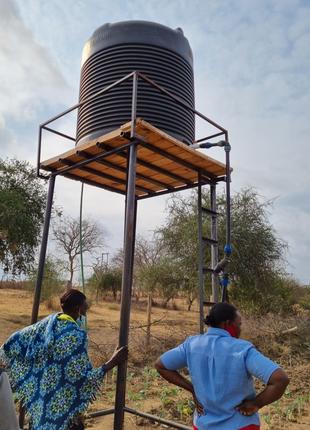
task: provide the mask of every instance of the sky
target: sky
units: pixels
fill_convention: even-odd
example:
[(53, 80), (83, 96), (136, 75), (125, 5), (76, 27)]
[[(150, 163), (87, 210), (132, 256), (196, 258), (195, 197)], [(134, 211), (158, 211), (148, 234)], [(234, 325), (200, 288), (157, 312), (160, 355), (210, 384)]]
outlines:
[[(247, 186), (255, 187), (264, 198), (275, 200), (270, 218), (278, 235), (289, 244), (287, 271), (303, 283), (310, 283), (309, 251), (310, 247), (310, 188), (309, 165), (310, 103), (309, 77), (310, 63), (310, 0), (113, 0), (0, 0), (0, 135), (1, 157), (25, 159), (36, 164), (37, 133), (39, 124), (77, 102), (82, 48), (95, 29), (104, 23), (135, 19), (159, 22), (173, 28), (181, 27), (193, 49), (196, 99), (196, 108), (229, 130), (233, 168), (232, 187), (233, 193)], [(86, 186), (85, 191), (84, 214), (100, 221), (107, 231), (107, 252), (111, 252), (122, 245), (124, 200), (121, 196)], [(147, 235), (165, 220), (167, 198), (159, 197), (140, 202), (137, 231)], [(55, 203), (72, 216), (78, 216), (80, 184), (63, 178), (57, 178)], [(71, 145), (45, 135), (43, 146), (43, 158), (59, 154)], [(62, 130), (74, 130), (74, 116), (58, 124)], [(213, 148), (209, 154), (221, 160), (224, 155)], [(197, 138), (204, 131), (201, 124), (197, 125)]]

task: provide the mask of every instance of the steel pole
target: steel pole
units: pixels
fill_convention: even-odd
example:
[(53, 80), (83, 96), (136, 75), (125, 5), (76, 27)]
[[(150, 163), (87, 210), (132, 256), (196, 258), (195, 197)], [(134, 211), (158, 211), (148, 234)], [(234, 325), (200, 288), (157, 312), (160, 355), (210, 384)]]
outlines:
[[(128, 345), (131, 299), (132, 284), (133, 276), (134, 248), (135, 237), (136, 217), (135, 179), (136, 173), (136, 157), (137, 149), (135, 144), (130, 147), (129, 159), (128, 182), (126, 201), (125, 230), (124, 239), (124, 256), (121, 301), (120, 320), (119, 337), (119, 347)], [(126, 386), (127, 362), (118, 366), (117, 384), (116, 388), (115, 407), (114, 430), (123, 430), (125, 400)]]
[(39, 129), (38, 140), (37, 158), (37, 164), (36, 171), (38, 178), (40, 175), (40, 171), (41, 155), (42, 137), (42, 128), (40, 125)]
[(82, 183), (81, 186), (80, 205), (80, 213), (79, 224), (80, 244), (80, 256), (81, 274), (81, 278), (82, 290), (85, 295), (85, 285), (84, 270), (83, 251), (83, 224), (82, 226), (83, 220), (83, 203), (84, 187), (84, 183)]
[(42, 238), (39, 260), (38, 270), (35, 288), (33, 305), (32, 312), (31, 320), (31, 324), (37, 323), (38, 316), (41, 293), (43, 279), (47, 245), (50, 223), (52, 207), (54, 191), (55, 183), (55, 176), (51, 175), (49, 179), (49, 184), (47, 198), (47, 203), (46, 207)]
[(231, 148), (228, 137), (228, 133), (226, 130), (225, 136), (226, 144), (224, 148), (226, 156), (226, 244), (224, 250), (225, 256), (228, 260), (227, 264), (225, 266), (222, 279), (222, 302), (228, 301), (228, 293), (229, 273), (229, 258), (231, 254), (232, 250), (231, 245), (231, 197), (230, 186), (231, 182), (230, 161), (230, 154)]
[(160, 424), (163, 424), (165, 427), (178, 429), (181, 430), (190, 430), (193, 428), (187, 426), (183, 424), (177, 423), (173, 421), (169, 420), (147, 413), (135, 410), (131, 408), (125, 407), (125, 411), (128, 413), (145, 418), (151, 421), (154, 421)]
[[(212, 292), (213, 300), (216, 304), (219, 300), (218, 281), (218, 276), (216, 273), (212, 273)], [(216, 183), (210, 184), (210, 200), (211, 210), (215, 213), (217, 209), (216, 198)], [(213, 214), (211, 216), (211, 239), (218, 241), (217, 220), (217, 215)], [(211, 244), (211, 266), (213, 270), (218, 262), (218, 244)]]
[[(230, 188), (231, 180), (230, 155), (231, 147), (229, 143), (226, 144), (224, 148), (225, 149), (226, 159), (226, 245), (231, 245), (231, 195)], [(226, 140), (228, 143), (228, 133), (226, 133)]]
[(204, 249), (202, 241), (202, 235), (203, 237), (202, 230), (203, 226), (202, 225), (202, 192), (201, 177), (201, 173), (198, 176), (198, 193), (197, 204), (198, 226), (198, 242), (199, 246), (198, 251), (199, 255), (198, 270), (199, 306), (199, 331), (202, 335), (204, 332), (204, 321), (203, 323), (204, 315), (204, 309), (203, 305), (204, 299), (204, 284), (203, 263), (203, 259)]
[[(128, 346), (130, 315), (132, 288), (134, 255), (136, 224), (137, 201), (135, 196), (137, 151), (137, 143), (135, 142), (129, 148), (129, 157), (127, 165), (127, 184), (126, 189), (125, 212), (124, 245), (124, 256), (121, 298), (120, 321), (119, 334), (119, 347)], [(118, 368), (115, 402), (114, 430), (122, 430), (124, 421), (126, 386), (127, 366), (127, 362), (123, 362)], [(131, 139), (134, 135), (135, 131), (137, 100), (137, 90), (138, 82), (136, 73), (133, 73), (133, 80), (132, 102), (131, 113)]]

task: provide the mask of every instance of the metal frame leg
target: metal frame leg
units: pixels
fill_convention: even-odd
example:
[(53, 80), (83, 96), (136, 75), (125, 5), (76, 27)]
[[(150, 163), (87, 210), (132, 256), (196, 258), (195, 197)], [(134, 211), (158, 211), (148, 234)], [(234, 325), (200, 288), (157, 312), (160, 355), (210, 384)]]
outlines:
[(203, 323), (204, 315), (204, 309), (203, 305), (204, 299), (204, 284), (203, 263), (204, 249), (202, 241), (202, 193), (201, 176), (199, 173), (198, 178), (199, 185), (198, 186), (198, 197), (197, 202), (198, 214), (198, 239), (199, 247), (198, 251), (199, 255), (198, 280), (199, 286), (199, 331), (202, 335), (204, 332), (204, 321)]
[(230, 155), (231, 147), (228, 140), (228, 133), (225, 134), (227, 143), (224, 148), (225, 149), (226, 167), (226, 245), (231, 245), (231, 198), (230, 185), (231, 181), (230, 162)]
[[(133, 276), (134, 250), (136, 223), (136, 214), (137, 206), (135, 194), (136, 163), (137, 151), (137, 147), (135, 144), (130, 147), (129, 157), (128, 182), (126, 200), (125, 232), (124, 237), (124, 256), (123, 271), (122, 286), (119, 337), (119, 347), (128, 345), (129, 329), (131, 301), (132, 284)], [(118, 368), (117, 382), (115, 402), (114, 430), (123, 430), (125, 400), (127, 367), (127, 362), (122, 364)]]
[(46, 254), (48, 238), (50, 223), (52, 207), (54, 191), (56, 177), (52, 174), (49, 179), (49, 185), (47, 197), (47, 203), (46, 207), (44, 223), (42, 239), (39, 260), (38, 272), (36, 282), (34, 296), (33, 308), (32, 309), (31, 324), (37, 323), (38, 316), (41, 293), (43, 279), (44, 273), (44, 269)]
[[(218, 276), (216, 273), (212, 273), (212, 292), (213, 300), (216, 304), (219, 300), (218, 280)], [(216, 212), (217, 208), (216, 193), (216, 183), (210, 185), (210, 205), (212, 211)], [(211, 215), (211, 239), (218, 241), (217, 220), (217, 215)], [(218, 244), (211, 244), (211, 266), (213, 270), (218, 262)]]
[(232, 251), (231, 242), (231, 199), (230, 184), (231, 180), (230, 165), (230, 155), (231, 147), (229, 143), (228, 136), (228, 132), (225, 133), (226, 143), (224, 148), (226, 156), (226, 242), (224, 250), (225, 257), (223, 257), (227, 259), (227, 262), (224, 267), (222, 279), (222, 299), (221, 297), (222, 302), (228, 301), (228, 295), (229, 273), (229, 259)]

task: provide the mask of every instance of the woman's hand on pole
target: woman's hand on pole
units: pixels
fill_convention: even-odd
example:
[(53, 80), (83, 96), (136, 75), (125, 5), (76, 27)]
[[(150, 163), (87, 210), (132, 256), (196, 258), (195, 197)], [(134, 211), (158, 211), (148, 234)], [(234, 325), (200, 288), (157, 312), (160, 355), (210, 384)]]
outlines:
[(110, 359), (109, 359), (107, 363), (105, 363), (105, 368), (106, 366), (107, 370), (110, 370), (116, 366), (124, 362), (128, 359), (128, 346), (122, 346), (124, 347), (120, 347), (116, 348)]

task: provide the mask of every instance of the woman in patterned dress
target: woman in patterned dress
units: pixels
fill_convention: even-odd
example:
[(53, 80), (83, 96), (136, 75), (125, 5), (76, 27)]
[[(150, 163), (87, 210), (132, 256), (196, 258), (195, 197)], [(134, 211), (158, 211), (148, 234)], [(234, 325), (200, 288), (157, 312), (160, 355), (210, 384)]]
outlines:
[(8, 370), (13, 391), (25, 409), (29, 417), (32, 430), (82, 430), (84, 427), (78, 416), (86, 410), (90, 402), (96, 398), (104, 376), (106, 372), (127, 359), (128, 353), (127, 347), (116, 349), (110, 360), (98, 368), (93, 368), (88, 356), (86, 331), (81, 328), (78, 323), (86, 314), (87, 308), (86, 296), (78, 290), (72, 289), (64, 294), (60, 300), (63, 313), (53, 314), (34, 324), (14, 333), (0, 349), (2, 361), (4, 361)]

